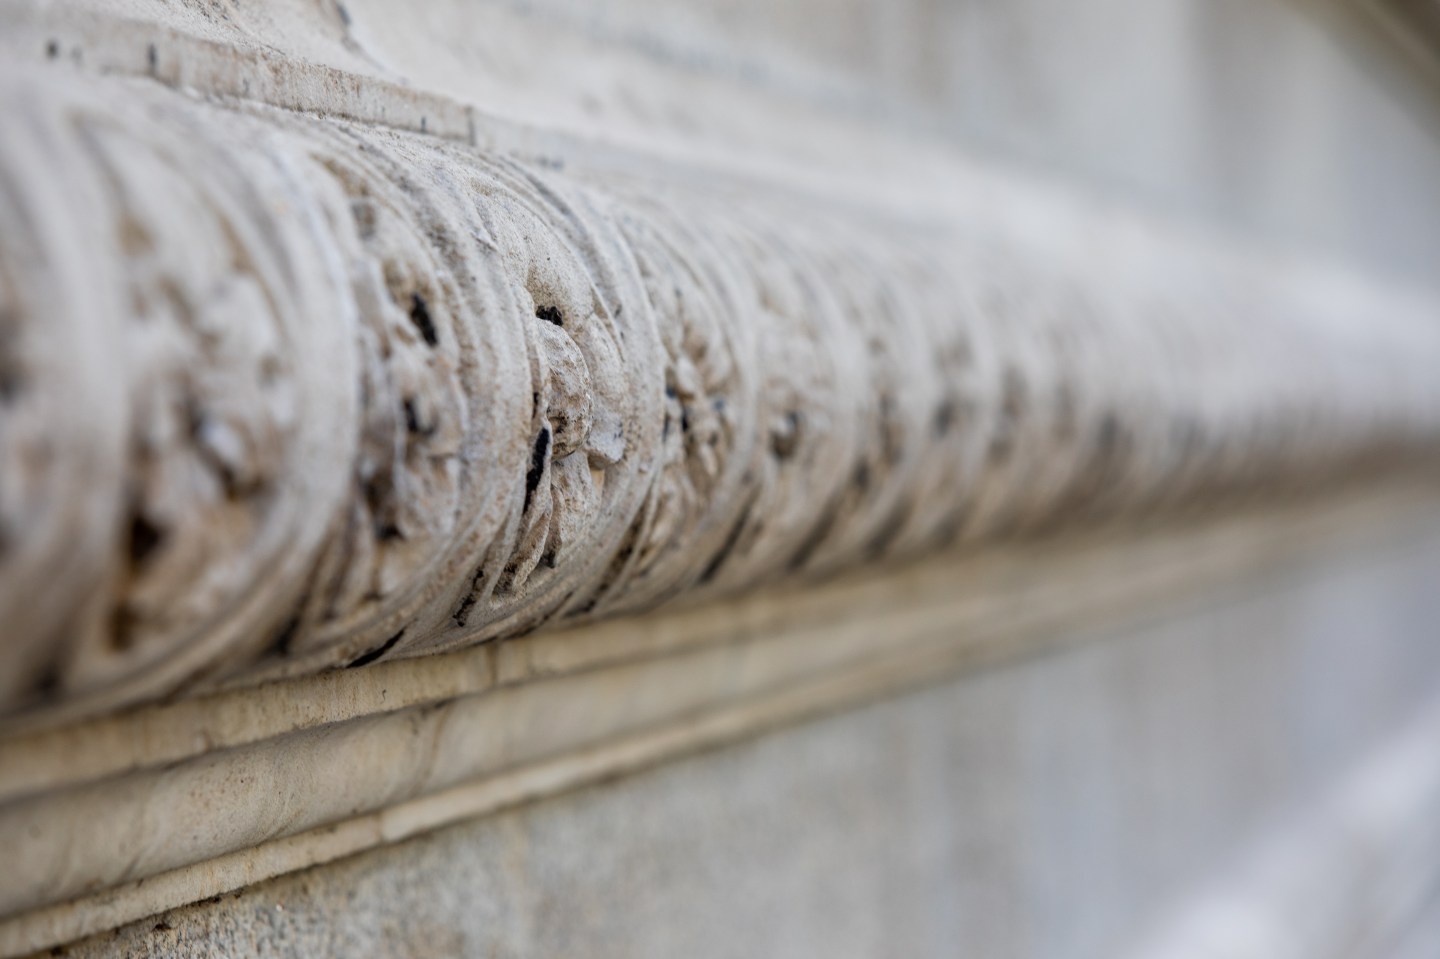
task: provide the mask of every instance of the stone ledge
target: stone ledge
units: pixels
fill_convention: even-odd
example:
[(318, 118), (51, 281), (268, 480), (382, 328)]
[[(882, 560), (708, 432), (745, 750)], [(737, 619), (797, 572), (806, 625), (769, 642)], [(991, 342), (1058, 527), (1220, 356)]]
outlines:
[(0, 739), (0, 860), (27, 864), (0, 883), (0, 955), (12, 955), (58, 943), (243, 885), (798, 720), (1069, 641), (1113, 635), (1116, 625), (1198, 600), (1261, 588), (1267, 581), (1354, 554), (1365, 543), (1435, 535), (1435, 485), (1406, 482), (1277, 509), (1245, 509), (1225, 520), (1160, 525), (1144, 533), (1095, 533), (935, 559), (912, 568), (743, 600), (721, 617), (703, 608), (520, 638), (474, 650), (302, 679), (139, 710), (73, 727)]

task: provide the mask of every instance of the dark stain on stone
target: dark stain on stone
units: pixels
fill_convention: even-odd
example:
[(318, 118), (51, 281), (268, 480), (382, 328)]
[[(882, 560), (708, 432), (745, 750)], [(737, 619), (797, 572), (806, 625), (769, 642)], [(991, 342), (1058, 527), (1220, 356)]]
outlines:
[(718, 573), (720, 569), (738, 544), (749, 523), (751, 510), (753, 504), (753, 500), (744, 509), (722, 545), (712, 558), (699, 578), (698, 583), (702, 584), (710, 582)]
[(392, 488), (390, 478), (382, 473), (369, 478), (362, 483), (361, 490), (364, 501), (373, 518), (373, 530), (376, 537), (381, 540), (396, 538), (400, 532), (389, 517), (391, 510), (388, 502)]
[(778, 458), (784, 460), (792, 456), (798, 447), (800, 430), (803, 420), (802, 414), (797, 411), (791, 411), (786, 414), (785, 419), (786, 428), (782, 431), (772, 430), (770, 438), (770, 447), (773, 454)]
[(280, 628), (268, 645), (269, 651), (281, 657), (288, 657), (293, 641), (298, 631), (300, 623), (300, 617), (298, 613), (289, 618)]
[(109, 643), (112, 649), (117, 652), (126, 652), (134, 646), (135, 632), (139, 624), (139, 618), (129, 604), (121, 603), (111, 610)]
[(484, 567), (477, 569), (471, 580), (470, 589), (466, 596), (458, 605), (452, 615), (452, 621), (459, 627), (464, 627), (467, 623), (470, 612), (477, 602), (477, 597), (481, 582), (485, 576)]
[(819, 548), (829, 536), (840, 514), (840, 503), (835, 503), (830, 506), (807, 535), (801, 545), (791, 557), (786, 568), (792, 572), (798, 571), (807, 564)]
[(57, 40), (52, 39), (47, 42), (45, 50), (47, 58), (51, 59), (55, 59), (59, 56), (60, 50), (60, 46)]
[(403, 637), (406, 629), (402, 629), (379, 646), (348, 663), (345, 668), (356, 668), (374, 662), (395, 646)]

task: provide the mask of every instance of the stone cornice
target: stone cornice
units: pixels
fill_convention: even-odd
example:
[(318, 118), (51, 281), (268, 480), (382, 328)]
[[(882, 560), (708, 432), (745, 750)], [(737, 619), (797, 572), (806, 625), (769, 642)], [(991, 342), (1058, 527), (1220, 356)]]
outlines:
[(640, 36), (593, 36), (565, 6), (433, 0), (425, 23), (385, 0), (300, 4), (0, 3), (0, 422), (0, 862), (21, 865), (0, 877), (0, 956), (35, 949), (434, 828), (1123, 624), (1140, 615), (1361, 553), (1367, 541), (1435, 537), (1435, 456), (1440, 424), (1440, 311), (1433, 296), (1191, 228), (978, 164), (881, 116), (854, 89)]
[[(1359, 464), (1429, 455), (1440, 432), (1440, 333), (1434, 301), (1261, 251), (1237, 249), (1041, 187), (956, 168), (925, 182), (819, 177), (816, 185), (571, 140), (571, 153), (536, 158), (485, 145), (472, 126), (463, 140), (173, 90), (150, 79), (93, 75), (39, 62), (0, 78), (0, 318), (5, 322), (0, 579), (0, 703), (41, 722), (186, 693), (452, 649), (498, 637), (922, 553), (958, 542), (986, 543), (1083, 515), (1146, 516), (1240, 489), (1301, 487)], [(155, 71), (170, 54), (149, 47)]]

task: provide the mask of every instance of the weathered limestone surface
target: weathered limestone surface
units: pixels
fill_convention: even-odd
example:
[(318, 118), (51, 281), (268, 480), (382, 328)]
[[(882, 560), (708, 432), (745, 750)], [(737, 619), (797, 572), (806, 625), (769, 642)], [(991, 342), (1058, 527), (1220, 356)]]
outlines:
[[(1440, 646), (1414, 628), (1437, 611), (1429, 572), (1440, 559), (1440, 539), (1432, 533), (1365, 549), (1312, 550), (1323, 567), (1259, 577), (1220, 601), (1117, 628), (1054, 630), (1073, 639), (1061, 655), (1030, 657), (910, 696), (452, 828), (153, 917), (75, 944), (69, 956), (554, 956), (951, 956), (1159, 959), (1400, 958), (1385, 951), (1397, 907), (1433, 886), (1440, 776), (1433, 691)], [(1398, 727), (1403, 732), (1375, 775), (1368, 753)], [(1417, 957), (1434, 955), (1434, 938), (1422, 938)], [(1372, 631), (1358, 644), (1352, 628), (1362, 621)]]
[[(1325, 706), (1318, 725), (1276, 712), (1273, 733), (1299, 723), (1305, 750), (1336, 756), (1364, 746), (1364, 731), (1392, 719), (1434, 682), (1437, 649), (1422, 630), (1439, 527), (1435, 483), (1371, 483), (1337, 494), (1105, 535), (1093, 532), (940, 557), (890, 571), (857, 572), (832, 582), (761, 594), (713, 607), (664, 612), (532, 635), (447, 654), (384, 663), (170, 703), (0, 739), (0, 860), (25, 864), (0, 878), (0, 955), (14, 955), (462, 821), (949, 676), (1106, 639), (1106, 628), (1301, 582), (1324, 601), (1290, 610), (1278, 599), (1264, 638), (1249, 657), (1224, 652), (1261, 641), (1249, 619), (1231, 633), (1202, 617), (1193, 628), (1237, 643), (1196, 650), (1237, 689), (1260, 677), (1274, 685), (1293, 672), (1299, 704), (1343, 689), (1347, 708)], [(1157, 657), (1152, 666), (1129, 674), (1139, 696), (1158, 695), (1151, 685), (1196, 681), (1189, 660)], [(1366, 643), (1342, 644), (1365, 608), (1346, 594), (1389, 605), (1368, 617)], [(1266, 649), (1304, 649), (1299, 661), (1270, 662)], [(1330, 591), (1336, 565), (1359, 587)], [(1202, 714), (1225, 703), (1200, 691)], [(1290, 782), (1284, 768), (1255, 785)], [(1332, 674), (1340, 687), (1311, 685)], [(1069, 757), (1084, 767), (1100, 755)], [(1172, 769), (1203, 757), (1181, 755)]]
[[(908, 77), (882, 91), (757, 44), (858, 44), (866, 30), (815, 18), (815, 4), (730, 2), (731, 39), (701, 36), (670, 0), (512, 2), (0, 0), (0, 865), (0, 957), (52, 946), (252, 885), (237, 901), (147, 921), (79, 946), (80, 952), (551, 951), (582, 942), (597, 954), (848, 952), (1110, 955), (1154, 918), (1149, 955), (1182, 955), (1199, 928), (1266, 955), (1355, 954), (1417, 913), (1440, 865), (1427, 819), (1440, 779), (1430, 717), (1391, 750), (1375, 747), (1433, 694), (1440, 310), (1435, 287), (1295, 254), (975, 162), (934, 136)], [(1000, 662), (1013, 666), (894, 707), (899, 733), (868, 712), (752, 749), (734, 771), (718, 759), (514, 813), (508, 809)], [(1252, 148), (1289, 173), (1361, 181), (1311, 153), (1330, 133), (1321, 125)], [(1389, 113), (1347, 157), (1372, 165), (1428, 135)], [(1187, 0), (1129, 16), (1160, 49), (1185, 32)], [(1426, 232), (1422, 194), (1386, 244), (1340, 230), (1376, 260)], [(1108, 162), (1111, 172), (1171, 170), (1171, 145)], [(1314, 61), (1362, 106), (1378, 99), (1328, 52)], [(594, 865), (620, 821), (616, 858), (636, 870), (597, 886)], [(972, 22), (1003, 33), (1044, 13), (1020, 3)], [(1433, 152), (1370, 198), (1426, 183)], [(1114, 77), (1054, 102), (1113, 101)], [(711, 872), (673, 886), (696, 841)], [(269, 912), (276, 890), (310, 911), (287, 923)], [(533, 858), (494, 838), (508, 828), (536, 837)], [(1213, 77), (1216, 63), (1175, 58), (1177, 76)], [(1291, 222), (1264, 177), (1264, 221)], [(1184, 106), (1187, 84), (1137, 100)], [(968, 102), (966, 90), (930, 91), (932, 105)], [(423, 832), (499, 813), (432, 842)], [(1162, 622), (1113, 643), (1138, 616)], [(311, 877), (254, 884), (331, 862)], [(1293, 114), (1280, 96), (1256, 117)], [(521, 861), (493, 890), (502, 857)]]
[[(176, 90), (147, 78), (77, 75), (62, 43), (26, 30), (38, 61), (0, 80), (4, 385), (3, 693), (11, 711), (46, 705), (72, 714), (189, 690), (428, 652), (657, 603), (1006, 535), (1088, 513), (1139, 515), (1234, 489), (1306, 484), (1358, 464), (1428, 455), (1440, 430), (1440, 333), (1433, 299), (1194, 236), (1043, 188), (923, 160), (862, 180), (840, 162), (813, 185), (741, 168), (574, 143), (538, 158), (484, 145), (472, 109), (461, 142), (429, 132), (297, 113), (226, 93), (251, 65), (244, 47), (146, 45), (148, 71), (202, 87)], [(305, 90), (323, 109), (324, 74), (297, 60), (281, 90)], [(125, 33), (89, 56), (123, 61)], [(839, 126), (839, 142), (859, 142), (872, 128)]]

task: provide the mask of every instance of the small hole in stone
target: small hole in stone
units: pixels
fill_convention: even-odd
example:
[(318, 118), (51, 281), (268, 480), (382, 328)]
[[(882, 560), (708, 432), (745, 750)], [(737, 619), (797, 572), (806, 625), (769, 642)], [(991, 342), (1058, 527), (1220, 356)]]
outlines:
[(427, 302), (419, 292), (412, 293), (409, 315), (412, 322), (427, 344), (433, 347), (438, 345), (438, 335), (429, 310)]
[(57, 40), (52, 39), (47, 42), (46, 47), (46, 54), (49, 59), (54, 59), (58, 57), (60, 52), (60, 47)]
[(132, 566), (139, 567), (151, 555), (164, 539), (164, 531), (147, 520), (137, 512), (132, 518), (129, 534), (128, 547), (129, 558)]
[(433, 435), (437, 428), (436, 422), (423, 423), (415, 399), (407, 396), (402, 402), (407, 431), (411, 434), (426, 437)]
[(544, 306), (537, 306), (535, 314), (537, 318), (544, 320), (558, 326), (564, 326), (563, 316), (557, 307), (550, 305)]

